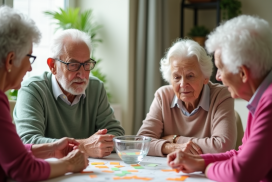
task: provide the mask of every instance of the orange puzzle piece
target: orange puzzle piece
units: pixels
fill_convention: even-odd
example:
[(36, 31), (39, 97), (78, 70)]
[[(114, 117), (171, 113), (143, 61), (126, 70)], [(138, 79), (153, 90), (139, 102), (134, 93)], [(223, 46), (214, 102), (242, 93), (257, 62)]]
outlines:
[(107, 170), (103, 170), (102, 172), (109, 173), (113, 173), (114, 171)]
[(96, 175), (89, 175), (90, 178), (96, 178), (98, 176)]
[(110, 162), (110, 165), (120, 165), (120, 163), (118, 162)]
[(109, 168), (106, 166), (94, 166), (97, 168)]

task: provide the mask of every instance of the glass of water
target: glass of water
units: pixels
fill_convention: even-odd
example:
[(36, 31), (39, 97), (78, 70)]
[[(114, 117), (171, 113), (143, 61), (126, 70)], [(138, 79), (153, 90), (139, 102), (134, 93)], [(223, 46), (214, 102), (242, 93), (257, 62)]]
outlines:
[(147, 154), (149, 150), (151, 138), (150, 137), (140, 136), (129, 135), (125, 136), (121, 136), (115, 137), (113, 138), (115, 146), (116, 151), (119, 156), (125, 163), (130, 164), (136, 164), (140, 163)]

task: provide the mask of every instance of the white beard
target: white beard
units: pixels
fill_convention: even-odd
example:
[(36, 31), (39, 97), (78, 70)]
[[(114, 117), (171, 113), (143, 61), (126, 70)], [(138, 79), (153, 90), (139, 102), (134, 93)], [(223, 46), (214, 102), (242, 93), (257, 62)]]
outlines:
[[(84, 77), (84, 79), (76, 78), (74, 79), (70, 82), (62, 75), (58, 80), (59, 83), (64, 90), (73, 95), (79, 95), (84, 94), (87, 87), (89, 83), (89, 79), (85, 79)], [(75, 82), (84, 82), (84, 85), (77, 86), (71, 85)]]

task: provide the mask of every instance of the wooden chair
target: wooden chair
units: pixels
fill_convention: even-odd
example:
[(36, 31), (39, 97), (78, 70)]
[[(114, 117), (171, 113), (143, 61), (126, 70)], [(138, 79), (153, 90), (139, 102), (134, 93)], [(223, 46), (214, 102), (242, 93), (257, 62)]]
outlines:
[(16, 102), (17, 101), (9, 100), (10, 109), (10, 113), (13, 121), (13, 112)]
[(244, 132), (241, 119), (240, 116), (236, 110), (235, 112), (236, 121), (237, 129), (237, 137), (235, 149), (238, 150), (238, 148), (242, 143), (242, 139), (244, 135)]

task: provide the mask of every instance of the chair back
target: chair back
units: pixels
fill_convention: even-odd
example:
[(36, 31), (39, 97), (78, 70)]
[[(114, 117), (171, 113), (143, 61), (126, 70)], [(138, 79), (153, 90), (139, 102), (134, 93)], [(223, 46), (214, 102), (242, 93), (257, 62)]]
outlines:
[(238, 148), (242, 143), (242, 139), (244, 135), (244, 132), (241, 119), (240, 116), (236, 110), (235, 112), (236, 121), (237, 129), (237, 139), (235, 149), (238, 150)]
[(13, 112), (16, 102), (17, 101), (9, 100), (10, 110), (10, 114), (12, 118), (13, 121)]

